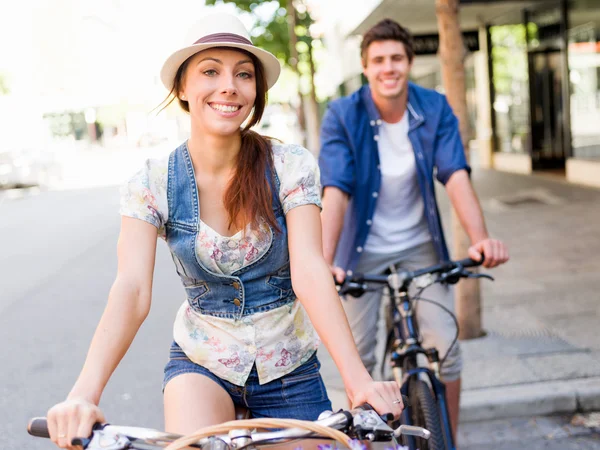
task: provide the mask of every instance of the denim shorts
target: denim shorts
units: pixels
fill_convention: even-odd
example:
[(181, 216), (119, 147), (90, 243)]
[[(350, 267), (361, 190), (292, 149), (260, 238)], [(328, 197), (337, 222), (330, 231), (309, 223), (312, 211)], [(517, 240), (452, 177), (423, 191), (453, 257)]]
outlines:
[(248, 409), (252, 418), (286, 418), (304, 420), (316, 420), (321, 412), (332, 409), (332, 405), (328, 398), (325, 386), (319, 372), (321, 366), (315, 353), (303, 364), (291, 372), (279, 378), (262, 385), (259, 382), (258, 374), (254, 365), (244, 386), (238, 386), (220, 378), (205, 368), (190, 360), (175, 342), (171, 346), (169, 363), (165, 366), (164, 373), (163, 391), (168, 382), (178, 375), (186, 373), (195, 373), (203, 375), (213, 380), (223, 388), (230, 396), (234, 404)]

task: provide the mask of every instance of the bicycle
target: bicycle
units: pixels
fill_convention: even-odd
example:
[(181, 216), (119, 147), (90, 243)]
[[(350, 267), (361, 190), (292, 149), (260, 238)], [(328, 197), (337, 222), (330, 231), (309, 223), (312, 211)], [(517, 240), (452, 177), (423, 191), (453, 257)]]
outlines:
[[(88, 450), (142, 450), (159, 449), (174, 450), (191, 447), (206, 450), (241, 450), (296, 441), (300, 439), (333, 439), (351, 450), (364, 450), (365, 446), (360, 441), (381, 442), (396, 441), (397, 437), (410, 434), (426, 439), (429, 437), (429, 431), (420, 427), (402, 425), (395, 430), (386, 423), (390, 417), (380, 416), (367, 404), (351, 410), (341, 410), (337, 412), (324, 411), (315, 422), (285, 419), (255, 419), (230, 421), (220, 425), (204, 428), (187, 437), (146, 428), (96, 424), (89, 438), (77, 438), (72, 441), (72, 445), (79, 445)], [(31, 420), (28, 425), (28, 431), (33, 437), (49, 438), (46, 418), (40, 417)], [(275, 431), (257, 431), (252, 428), (280, 428)]]
[[(359, 297), (368, 291), (374, 290), (369, 287), (370, 283), (381, 285), (378, 289), (388, 289), (390, 294), (390, 314), (392, 325), (385, 349), (384, 361), (389, 361), (395, 381), (400, 385), (402, 394), (409, 398), (410, 405), (405, 408), (402, 414), (402, 423), (423, 427), (430, 431), (431, 439), (425, 440), (406, 435), (403, 442), (412, 450), (438, 450), (455, 449), (449, 417), (445, 390), (445, 386), (440, 380), (440, 368), (449, 352), (458, 339), (458, 323), (454, 315), (439, 303), (419, 297), (423, 290), (435, 283), (443, 283), (454, 284), (462, 278), (487, 278), (493, 280), (491, 276), (468, 271), (467, 268), (479, 266), (483, 261), (468, 259), (446, 262), (414, 271), (393, 271), (385, 275), (355, 274), (347, 278), (338, 288), (339, 294)], [(423, 349), (414, 309), (417, 301), (426, 301), (438, 305), (451, 315), (456, 325), (456, 334), (446, 355), (440, 360), (438, 350), (434, 348)], [(418, 282), (420, 290), (412, 299), (408, 292), (409, 286), (414, 282)], [(425, 367), (419, 364), (418, 355), (425, 355), (430, 367)]]

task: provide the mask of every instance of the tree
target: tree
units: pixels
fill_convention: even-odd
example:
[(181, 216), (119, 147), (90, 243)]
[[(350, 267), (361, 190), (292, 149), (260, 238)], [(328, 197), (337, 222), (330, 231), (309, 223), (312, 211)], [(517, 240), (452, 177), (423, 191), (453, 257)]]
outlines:
[[(460, 134), (465, 150), (467, 161), (469, 160), (469, 149), (468, 144), (471, 134), (467, 110), (464, 61), (466, 56), (466, 52), (460, 27), (459, 18), (459, 0), (436, 0), (436, 12), (439, 34), (439, 53), (442, 69), (442, 79), (448, 101), (459, 121)], [(460, 339), (470, 339), (482, 336), (480, 287), (477, 279), (464, 279), (457, 285), (456, 294), (456, 308), (460, 331)], [(455, 212), (453, 210), (452, 219), (453, 253), (458, 258), (466, 257), (469, 246), (468, 238), (460, 224)]]
[(10, 91), (8, 86), (8, 82), (5, 76), (1, 73), (0, 74), (0, 95), (7, 95)]
[[(206, 0), (206, 5), (211, 5), (227, 3), (234, 4), (240, 11), (251, 13), (256, 21), (251, 33), (254, 44), (272, 53), (282, 61), (298, 75), (298, 92), (301, 104), (299, 116), (301, 127), (309, 133), (309, 148), (314, 145), (315, 137), (318, 143), (319, 122), (318, 117), (318, 107), (314, 85), (315, 66), (313, 56), (313, 38), (309, 30), (313, 20), (303, 0), (272, 0), (268, 1), (254, 0)], [(302, 79), (308, 79), (309, 91), (308, 99), (304, 98)], [(269, 10), (274, 10), (271, 16), (262, 13)], [(306, 110), (311, 111), (308, 118), (305, 114)], [(257, 10), (260, 6), (260, 15)], [(311, 148), (314, 152), (317, 148)]]

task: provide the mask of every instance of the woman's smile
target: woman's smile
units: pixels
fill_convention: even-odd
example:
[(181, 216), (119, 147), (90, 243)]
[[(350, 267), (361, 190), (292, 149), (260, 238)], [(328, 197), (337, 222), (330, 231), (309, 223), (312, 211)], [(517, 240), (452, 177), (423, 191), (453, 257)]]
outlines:
[(208, 105), (215, 111), (220, 115), (224, 117), (234, 117), (240, 114), (241, 108), (242, 110), (242, 105), (238, 104), (231, 103), (225, 102), (209, 102)]

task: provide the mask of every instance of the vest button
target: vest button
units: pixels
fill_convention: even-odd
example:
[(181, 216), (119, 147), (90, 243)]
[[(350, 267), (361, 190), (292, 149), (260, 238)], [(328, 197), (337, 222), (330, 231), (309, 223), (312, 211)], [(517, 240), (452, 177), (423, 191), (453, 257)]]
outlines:
[(235, 289), (239, 289), (240, 287), (240, 283), (236, 281), (234, 282), (232, 283), (234, 284), (232, 284)]
[(240, 299), (236, 298), (233, 301), (234, 305), (239, 307), (241, 304), (241, 303)]

